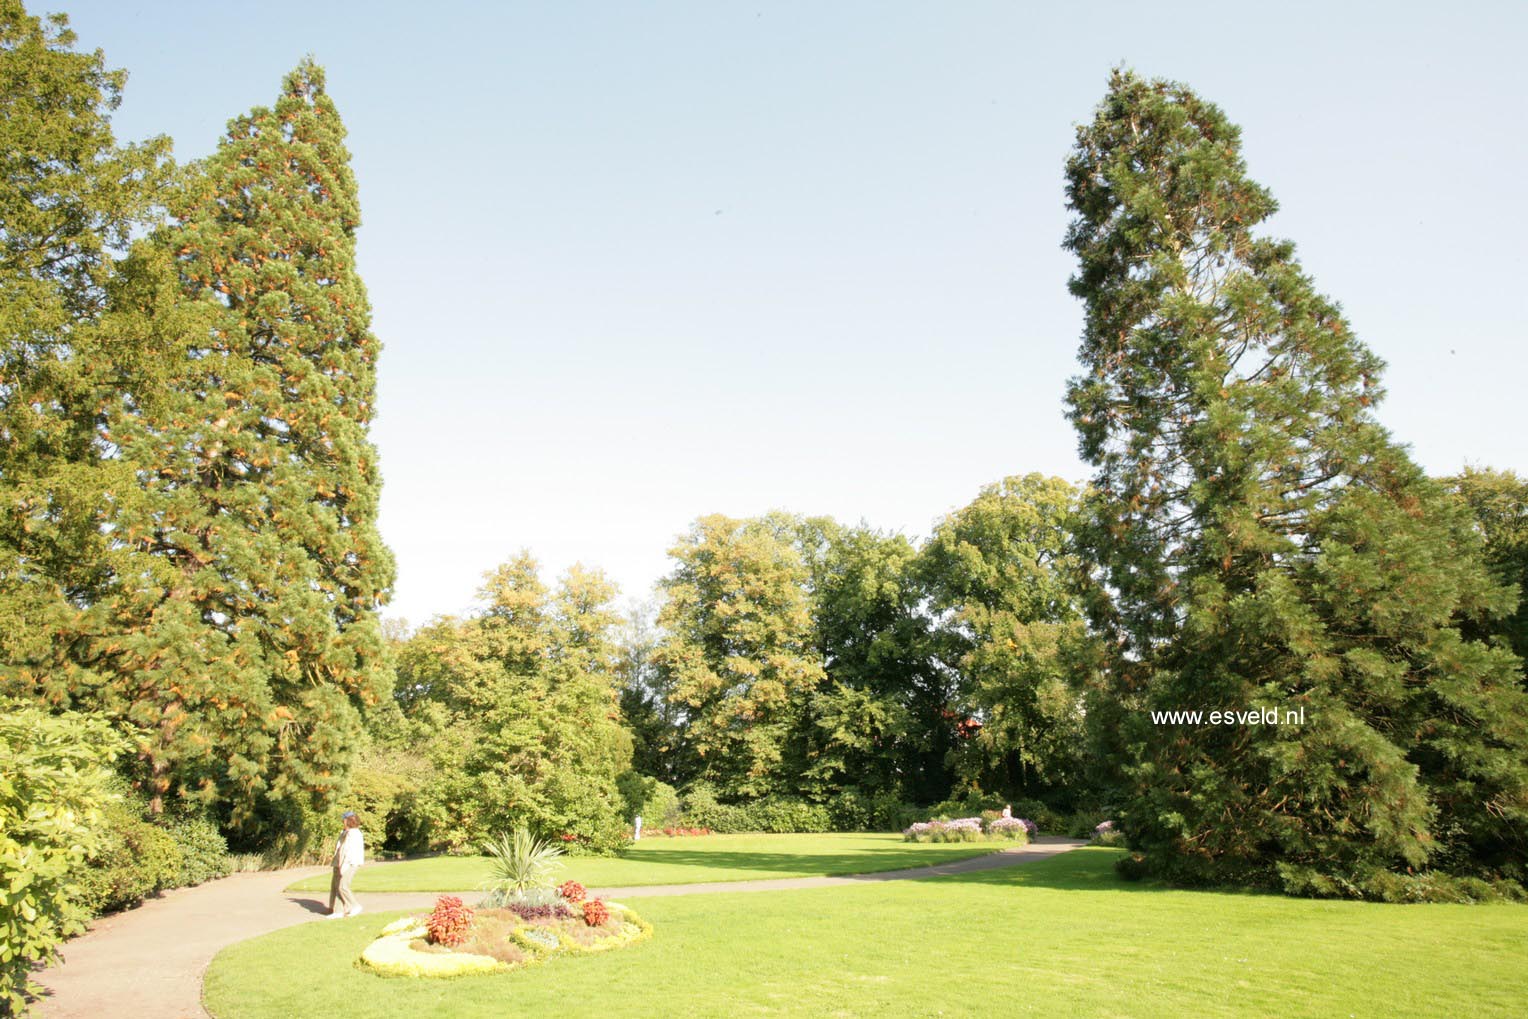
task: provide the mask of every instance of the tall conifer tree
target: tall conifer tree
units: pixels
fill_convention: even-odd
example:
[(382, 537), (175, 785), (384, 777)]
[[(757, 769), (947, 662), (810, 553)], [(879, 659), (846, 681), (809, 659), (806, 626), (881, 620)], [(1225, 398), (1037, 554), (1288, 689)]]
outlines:
[[(1116, 71), (1092, 122), (1081, 127), (1067, 170), (1069, 204), (1076, 214), (1065, 244), (1080, 260), (1071, 290), (1086, 303), (1081, 375), (1069, 387), (1070, 412), (1102, 498), (1086, 540), (1114, 607), (1100, 618), (1115, 641), (1114, 689), (1131, 708), (1125, 732), (1132, 792), (1122, 816), (1143, 868), (1185, 881), (1269, 884), (1307, 893), (1408, 897), (1442, 885), (1406, 876), (1431, 864), (1461, 874), (1522, 877), (1528, 815), (1528, 712), (1509, 651), (1460, 638), (1457, 619), (1509, 611), (1511, 594), (1487, 574), (1467, 520), (1373, 419), (1381, 364), (1298, 266), (1291, 243), (1254, 236), (1253, 229), (1276, 209), (1270, 194), (1247, 176), (1235, 125), (1184, 86)], [(1304, 725), (1152, 724), (1150, 710), (1304, 709)]]
[(119, 611), (137, 623), (120, 649), (118, 696), (146, 734), (142, 749), (145, 776), (155, 795), (190, 785), (221, 794), (239, 824), (261, 803), (314, 804), (342, 784), (359, 726), (357, 707), (387, 690), (377, 610), (389, 591), (394, 568), (375, 526), (380, 482), (368, 426), (373, 413), (378, 342), (369, 331), (369, 304), (354, 261), (359, 206), (340, 119), (325, 89), (322, 70), (308, 60), (287, 76), (277, 103), (234, 119), (217, 152), (196, 168), (172, 210), (177, 222), (157, 239), (174, 263), (184, 298), (201, 316), (166, 342), (167, 377), (153, 397), (122, 402), (112, 432), (126, 459), (153, 467), (139, 472), (145, 496), (120, 522), (120, 538), (154, 556), (159, 567), (151, 582), (120, 593)]

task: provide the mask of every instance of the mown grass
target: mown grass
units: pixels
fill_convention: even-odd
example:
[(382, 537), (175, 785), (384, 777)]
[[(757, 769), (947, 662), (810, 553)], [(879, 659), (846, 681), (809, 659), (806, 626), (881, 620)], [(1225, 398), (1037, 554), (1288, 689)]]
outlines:
[[(927, 865), (988, 854), (1004, 847), (1004, 843), (940, 844), (906, 843), (896, 834), (793, 834), (789, 835), (721, 835), (674, 838), (648, 838), (630, 847), (622, 857), (566, 857), (560, 880), (574, 879), (590, 887), (613, 887), (867, 873)], [(452, 857), (443, 856), (363, 867), (352, 882), (357, 892), (430, 891), (460, 891), (480, 888), (489, 876), (488, 860), (482, 856)], [(288, 890), (326, 892), (331, 878), (326, 874), (293, 883)]]
[(779, 892), (631, 898), (657, 931), (651, 941), (597, 957), (560, 959), (525, 971), (447, 981), (385, 980), (355, 968), (354, 959), (391, 914), (291, 928), (229, 948), (216, 958), (205, 979), (205, 1001), (216, 1019), (284, 1019), (297, 1015), (343, 1014), (349, 1019), (401, 1019), (430, 1014), (472, 1019), (506, 1016), (948, 1016), (1039, 1015), (1050, 1017), (1264, 1016), (1519, 1017), (1528, 998), (1528, 906), (1401, 906), (1293, 899), (1267, 895), (1179, 891), (1119, 881), (1112, 869), (1115, 850), (1090, 848), (1018, 867), (941, 879)]

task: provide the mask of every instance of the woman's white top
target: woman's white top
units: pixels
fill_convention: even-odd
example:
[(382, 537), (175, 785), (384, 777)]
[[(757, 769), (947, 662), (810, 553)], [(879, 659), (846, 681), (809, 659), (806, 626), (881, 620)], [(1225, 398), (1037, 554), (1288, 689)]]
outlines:
[(350, 828), (345, 830), (337, 840), (335, 858), (335, 866), (343, 868), (360, 867), (364, 862), (364, 842), (361, 830), (357, 828)]

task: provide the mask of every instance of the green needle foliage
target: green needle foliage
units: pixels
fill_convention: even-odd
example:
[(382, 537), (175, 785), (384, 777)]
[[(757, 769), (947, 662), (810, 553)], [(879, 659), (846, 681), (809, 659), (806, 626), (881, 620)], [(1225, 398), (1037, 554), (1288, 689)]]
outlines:
[[(164, 140), (128, 150), (115, 146), (107, 123), (124, 76), (103, 69), (101, 56), (73, 54), (63, 18), (45, 27), (11, 0), (0, 2), (0, 81), (3, 87), (0, 280), (0, 679), (19, 696), (99, 711), (132, 736), (136, 752), (128, 771), (160, 809), (167, 795), (195, 794), (253, 833), (323, 802), (343, 781), (360, 727), (358, 709), (389, 689), (376, 613), (392, 582), (392, 561), (375, 528), (380, 477), (369, 438), (377, 348), (353, 252), (359, 214), (342, 126), (316, 66), (306, 62), (287, 77), (279, 102), (234, 120), (218, 152), (170, 187)], [(165, 201), (176, 219), (117, 259), (133, 227), (149, 224), (157, 201)]]
[[(1462, 637), (1456, 621), (1496, 617), (1512, 609), (1511, 591), (1488, 575), (1466, 513), (1422, 473), (1373, 418), (1382, 365), (1300, 268), (1291, 243), (1254, 236), (1253, 229), (1277, 207), (1268, 192), (1247, 176), (1235, 125), (1186, 87), (1119, 71), (1091, 123), (1081, 126), (1067, 172), (1069, 205), (1076, 214), (1065, 243), (1080, 265), (1070, 287), (1086, 306), (1081, 376), (1071, 382), (1068, 404), (1101, 499), (1083, 541), (1113, 602), (1097, 614), (1114, 648), (1111, 676), (1123, 712), (1119, 740), (1131, 791), (1121, 818), (1139, 854), (1135, 867), (1187, 882), (1245, 882), (1301, 892), (1394, 898), (1484, 894), (1479, 884), (1451, 885), (1423, 868), (1492, 879), (1528, 877), (1528, 713), (1516, 658), (1506, 649)], [(1304, 725), (1152, 724), (1148, 710), (1304, 709)]]
[(125, 460), (139, 463), (140, 496), (117, 517), (117, 538), (154, 559), (154, 571), (118, 591), (115, 606), (129, 631), (116, 649), (115, 702), (142, 730), (138, 776), (155, 797), (189, 790), (219, 800), (234, 824), (252, 834), (321, 803), (343, 782), (360, 730), (359, 707), (388, 693), (377, 614), (393, 579), (392, 559), (375, 529), (380, 478), (367, 430), (373, 412), (377, 342), (369, 331), (369, 304), (355, 265), (356, 191), (340, 122), (318, 67), (307, 61), (286, 77), (278, 102), (234, 119), (217, 152), (191, 174), (174, 201), (175, 224), (155, 237), (155, 249), (181, 293), (168, 312), (159, 290), (144, 286), (136, 308), (163, 352), (164, 373), (152, 391), (122, 399), (107, 418)]
[[(1511, 471), (1469, 468), (1450, 481), (1450, 487), (1471, 509), (1478, 529), (1484, 538), (1486, 561), (1502, 582), (1519, 590), (1519, 601), (1515, 612), (1503, 619), (1489, 621), (1484, 627), (1475, 626), (1473, 621), (1465, 621), (1465, 631), (1485, 636), (1497, 636), (1504, 640), (1520, 658), (1528, 658), (1528, 598), (1522, 595), (1528, 588), (1528, 481)], [(1528, 686), (1528, 673), (1523, 679)]]

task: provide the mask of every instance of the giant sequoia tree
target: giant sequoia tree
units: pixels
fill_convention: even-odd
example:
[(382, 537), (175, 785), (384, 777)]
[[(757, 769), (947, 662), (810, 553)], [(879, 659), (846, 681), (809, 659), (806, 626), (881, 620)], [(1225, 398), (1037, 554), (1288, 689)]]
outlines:
[[(1487, 574), (1468, 521), (1374, 420), (1381, 364), (1299, 267), (1291, 244), (1252, 233), (1276, 204), (1246, 173), (1235, 125), (1184, 86), (1116, 72), (1093, 120), (1081, 128), (1067, 170), (1069, 205), (1076, 214), (1065, 244), (1080, 261), (1071, 286), (1086, 308), (1081, 374), (1070, 386), (1069, 403), (1084, 457), (1095, 466), (1100, 510), (1085, 539), (1113, 605), (1099, 617), (1116, 647), (1111, 669), (1117, 696), (1134, 709), (1124, 732), (1132, 791), (1122, 817), (1144, 868), (1186, 881), (1245, 881), (1325, 894), (1413, 895), (1438, 884), (1404, 876), (1429, 866), (1459, 874), (1523, 877), (1528, 809), (1528, 712), (1511, 653), (1461, 637), (1456, 621), (1509, 611), (1512, 594)], [(1305, 709), (1303, 726), (1152, 724), (1149, 710), (1258, 708)]]
[(260, 803), (299, 804), (320, 800), (342, 783), (359, 722), (357, 707), (387, 689), (376, 612), (391, 584), (393, 563), (376, 530), (379, 473), (367, 430), (373, 412), (377, 342), (369, 330), (369, 305), (354, 260), (359, 207), (340, 120), (317, 67), (306, 62), (286, 78), (278, 103), (235, 119), (216, 153), (195, 169), (172, 209), (177, 221), (155, 240), (172, 265), (181, 296), (171, 316), (153, 287), (142, 287), (137, 306), (168, 367), (150, 392), (125, 394), (109, 414), (110, 435), (123, 459), (138, 466), (139, 493), (118, 513), (113, 536), (153, 557), (154, 571), (125, 579), (112, 594), (125, 633), (110, 644), (114, 676), (101, 696), (140, 729), (141, 775), (155, 795), (188, 788), (219, 795), (239, 823)]

